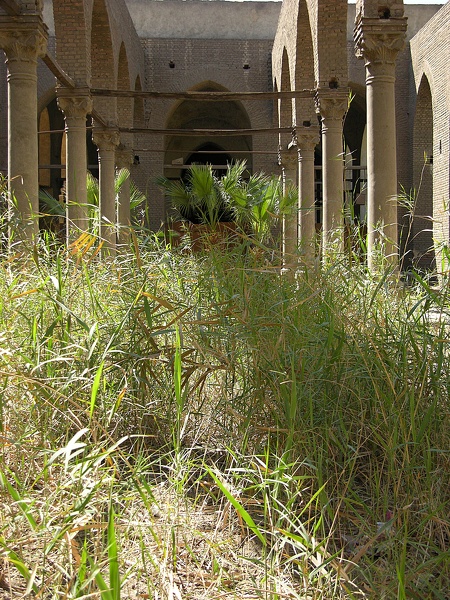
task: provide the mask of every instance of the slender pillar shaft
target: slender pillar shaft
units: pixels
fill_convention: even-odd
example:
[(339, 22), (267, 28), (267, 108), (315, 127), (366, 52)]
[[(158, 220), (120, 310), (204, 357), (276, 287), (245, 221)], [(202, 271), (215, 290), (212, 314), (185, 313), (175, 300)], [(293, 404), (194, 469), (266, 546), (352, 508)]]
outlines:
[(113, 129), (94, 131), (94, 143), (98, 146), (99, 164), (100, 209), (100, 235), (104, 242), (105, 252), (114, 257), (116, 249), (116, 205), (115, 182), (115, 151), (119, 143), (119, 134), (117, 130)]
[[(122, 185), (118, 193), (117, 214), (118, 233), (117, 235), (119, 245), (127, 245), (129, 238), (129, 228), (131, 223), (130, 206), (130, 177), (129, 175)], [(133, 155), (132, 150), (121, 145), (116, 152), (116, 167), (119, 169), (126, 168), (129, 172), (133, 159)]]
[(66, 147), (66, 197), (69, 235), (72, 230), (76, 235), (78, 231), (86, 231), (88, 227), (87, 186), (87, 159), (86, 136), (86, 117), (92, 110), (92, 99), (87, 95), (69, 95), (61, 90), (61, 94), (58, 98), (58, 105), (64, 113), (65, 119)]
[(303, 260), (307, 265), (311, 265), (315, 258), (316, 234), (315, 201), (315, 183), (314, 160), (314, 150), (319, 141), (319, 136), (318, 131), (311, 131), (309, 132), (300, 132), (297, 136), (300, 160), (299, 165), (299, 230), (300, 252)]
[(32, 240), (38, 230), (38, 217), (39, 207), (37, 109), (37, 58), (45, 54), (47, 39), (47, 29), (39, 15), (24, 15), (14, 22), (9, 18), (0, 17), (0, 46), (5, 50), (8, 73), (7, 77), (8, 85), (8, 184), (11, 197), (15, 199), (20, 225), (20, 237), (25, 240)]
[(326, 256), (332, 242), (336, 245), (335, 250), (341, 253), (343, 249), (343, 227), (344, 223), (343, 214), (344, 173), (343, 140), (343, 121), (348, 105), (347, 92), (337, 91), (333, 93), (327, 92), (320, 92), (317, 97), (317, 109), (321, 116), (322, 132), (322, 167), (323, 189), (323, 230), (322, 234), (323, 256)]
[[(298, 209), (294, 206), (293, 211), (283, 216), (283, 238), (282, 242), (283, 262), (285, 268), (295, 268), (297, 263), (298, 233)], [(280, 157), (279, 161), (282, 168), (282, 172), (283, 194), (293, 193), (289, 191), (297, 185), (298, 175), (298, 163), (299, 159), (297, 145), (291, 145), (288, 149), (280, 151)]]
[(375, 270), (378, 254), (391, 265), (396, 266), (398, 262), (397, 167), (396, 150), (395, 99), (395, 60), (404, 43), (406, 27), (406, 19), (402, 18), (385, 19), (361, 18), (355, 29), (356, 54), (364, 58), (366, 69), (367, 103), (367, 167), (368, 185), (367, 189), (368, 263), (369, 270)]

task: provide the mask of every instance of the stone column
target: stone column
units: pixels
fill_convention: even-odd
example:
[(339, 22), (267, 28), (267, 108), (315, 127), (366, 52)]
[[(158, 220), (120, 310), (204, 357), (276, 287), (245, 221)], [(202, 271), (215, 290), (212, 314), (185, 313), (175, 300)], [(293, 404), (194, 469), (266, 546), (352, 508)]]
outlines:
[(115, 153), (116, 149), (119, 144), (119, 133), (117, 129), (109, 128), (111, 129), (94, 130), (93, 139), (98, 148), (99, 164), (100, 214), (100, 234), (104, 244), (105, 251), (104, 253), (114, 257), (116, 249), (116, 206), (115, 181)]
[(298, 131), (297, 136), (297, 140), (299, 151), (299, 230), (300, 252), (301, 257), (306, 265), (312, 265), (315, 258), (316, 235), (315, 214), (315, 187), (314, 154), (315, 146), (320, 142), (318, 130), (311, 127), (311, 131), (303, 130)]
[(328, 90), (320, 90), (316, 97), (316, 106), (321, 118), (322, 142), (322, 167), (323, 189), (322, 252), (324, 257), (332, 241), (337, 244), (336, 251), (343, 252), (343, 228), (344, 224), (343, 213), (344, 189), (344, 159), (343, 136), (343, 120), (348, 107), (348, 101), (347, 92), (339, 90), (334, 91)]
[[(291, 213), (284, 215), (283, 220), (282, 244), (283, 262), (284, 268), (296, 268), (297, 264), (298, 232), (298, 210), (296, 206)], [(279, 163), (282, 169), (282, 175), (283, 195), (287, 194), (292, 187), (297, 186), (298, 174), (298, 166), (299, 158), (297, 145), (294, 143), (290, 143), (287, 149), (279, 151)]]
[(406, 26), (406, 18), (394, 18), (386, 19), (361, 17), (355, 28), (355, 38), (356, 54), (365, 59), (366, 73), (367, 107), (367, 184), (368, 268), (374, 270), (376, 256), (378, 252), (394, 266), (398, 263), (397, 172), (395, 109), (395, 59), (404, 45)]
[[(121, 245), (127, 245), (129, 238), (129, 234), (131, 222), (130, 209), (130, 175), (119, 189), (117, 208), (117, 217), (118, 233), (117, 231), (118, 243)], [(133, 162), (133, 151), (121, 144), (116, 151), (116, 166), (118, 170), (124, 168), (130, 171), (130, 167)]]
[(45, 55), (48, 36), (47, 28), (39, 14), (25, 14), (13, 20), (9, 17), (0, 16), (0, 46), (5, 50), (8, 73), (7, 77), (8, 87), (8, 188), (16, 203), (19, 221), (21, 221), (19, 234), (22, 239), (31, 241), (38, 232), (39, 193), (38, 174), (37, 58)]
[(89, 225), (88, 220), (87, 193), (87, 158), (86, 135), (86, 117), (92, 110), (92, 101), (87, 91), (77, 90), (59, 90), (58, 95), (58, 106), (64, 112), (65, 120), (66, 146), (66, 198), (69, 235), (72, 230), (79, 231), (86, 231)]

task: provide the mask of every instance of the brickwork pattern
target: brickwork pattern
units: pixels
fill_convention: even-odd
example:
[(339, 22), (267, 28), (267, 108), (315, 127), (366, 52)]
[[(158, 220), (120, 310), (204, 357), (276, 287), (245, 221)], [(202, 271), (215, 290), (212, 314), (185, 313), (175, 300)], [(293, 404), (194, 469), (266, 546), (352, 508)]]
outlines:
[[(270, 61), (272, 42), (268, 40), (147, 39), (142, 41), (146, 59), (146, 73), (145, 88), (150, 90), (181, 91), (207, 88), (234, 91), (268, 91), (272, 89), (271, 65)], [(150, 226), (157, 228), (164, 219), (165, 209), (161, 191), (154, 184), (154, 177), (163, 172), (165, 146), (167, 142), (162, 135), (141, 135), (143, 147), (153, 151), (140, 153), (140, 161), (138, 181), (143, 188), (148, 190), (151, 199), (149, 204)], [(147, 100), (145, 104), (145, 121), (147, 126), (158, 129), (178, 124), (172, 118), (180, 102), (166, 100)], [(270, 128), (273, 123), (273, 102), (267, 101), (248, 101), (241, 103), (251, 128)], [(276, 152), (278, 141), (276, 134), (259, 134), (253, 136), (253, 150), (261, 152), (270, 151)], [(253, 154), (253, 171), (277, 172), (276, 155)], [(185, 144), (180, 142), (180, 156), (187, 154)], [(224, 146), (229, 146), (233, 138), (225, 139)], [(201, 144), (202, 137), (195, 140), (196, 147)], [(202, 128), (198, 121), (196, 127)]]
[[(448, 244), (449, 234), (449, 195), (450, 189), (449, 150), (450, 79), (448, 75), (448, 67), (450, 59), (450, 3), (446, 3), (411, 40), (411, 60), (413, 79), (417, 93), (425, 75), (430, 86), (432, 106), (433, 134), (433, 216), (435, 221), (434, 236), (438, 243), (444, 241)], [(416, 171), (415, 178), (417, 183), (418, 170)], [(416, 108), (413, 101), (412, 108)]]
[[(283, 3), (273, 50), (273, 65), (274, 75), (278, 80), (281, 72), (283, 47), (287, 50), (290, 63), (304, 75), (300, 80), (311, 83), (311, 53), (314, 60), (314, 87), (328, 87), (332, 81), (341, 87), (346, 87), (348, 74), (347, 67), (346, 43), (347, 37), (347, 0), (285, 0)], [(302, 55), (306, 48), (306, 61), (302, 62)], [(300, 81), (291, 75), (291, 81)]]
[(426, 262), (426, 258), (433, 244), (431, 232), (426, 230), (432, 229), (433, 205), (433, 118), (431, 90), (427, 79), (424, 75), (418, 91), (416, 106), (413, 135), (413, 163), (414, 179), (416, 183), (415, 192), (416, 201), (412, 232), (413, 239), (411, 244), (415, 259), (422, 263)]
[[(283, 0), (280, 9), (272, 3), (248, 3), (249, 8), (227, 8), (227, 3), (208, 3), (208, 14), (224, 11), (229, 19), (238, 14), (246, 15), (248, 26), (240, 22), (235, 31), (227, 27), (222, 37), (215, 26), (193, 22), (182, 24), (187, 34), (184, 39), (175, 36), (163, 37), (161, 28), (168, 12), (174, 15), (202, 14), (202, 2), (166, 2), (143, 0), (52, 0), (55, 35), (49, 39), (48, 46), (66, 72), (81, 86), (93, 83), (99, 86), (156, 90), (182, 91), (207, 87), (235, 91), (328, 87), (333, 80), (342, 88), (349, 82), (363, 96), (365, 76), (363, 61), (355, 59), (352, 28), (355, 10), (378, 11), (379, 1), (362, 0), (352, 7), (343, 0)], [(400, 183), (407, 189), (417, 184), (421, 141), (418, 131), (427, 132), (429, 111), (423, 96), (416, 107), (421, 121), (416, 120), (416, 137), (414, 131), (417, 92), (425, 74), (430, 86), (433, 130), (432, 169), (434, 201), (433, 214), (440, 224), (435, 237), (449, 240), (449, 142), (450, 80), (448, 76), (450, 53), (450, 2), (432, 16), (433, 7), (405, 7), (405, 14), (411, 15), (409, 36), (419, 29), (410, 44), (398, 57), (396, 71), (396, 101), (398, 174)], [(151, 225), (157, 228), (164, 217), (164, 203), (153, 183), (154, 176), (162, 173), (168, 141), (163, 135), (138, 134), (121, 141), (133, 146), (141, 164), (132, 166), (132, 174), (142, 189), (149, 194)], [(179, 103), (166, 100), (107, 100), (95, 103), (108, 120), (119, 119), (121, 124), (162, 128), (179, 118)], [(251, 128), (270, 127), (279, 122), (284, 125), (316, 120), (313, 101), (300, 99), (294, 103), (287, 101), (281, 107), (269, 101), (247, 101), (237, 112), (245, 116)], [(263, 154), (255, 154), (252, 159), (254, 171), (279, 172), (275, 153), (279, 142), (277, 134), (252, 135), (252, 149)], [(7, 126), (6, 70), (2, 55), (0, 61), (0, 168), (6, 168)], [(40, 60), (38, 70), (38, 108), (40, 112), (55, 96), (55, 78)], [(156, 28), (154, 37), (137, 37), (143, 23), (133, 23), (129, 10), (145, 10), (145, 25), (151, 33), (154, 14)], [(395, 16), (400, 16), (402, 2), (388, 0), (384, 3)], [(258, 31), (253, 24), (261, 22), (267, 10), (267, 26)], [(280, 10), (277, 32), (272, 35), (274, 16)], [(27, 10), (35, 11), (36, 2), (26, 1)], [(217, 32), (217, 37), (207, 37), (208, 28)], [(188, 144), (180, 142), (179, 149), (187, 150)], [(230, 140), (230, 149), (240, 144)], [(246, 38), (241, 34), (244, 30), (249, 32)]]
[[(410, 54), (409, 43), (399, 54), (397, 58), (396, 65), (395, 97), (396, 101), (396, 132), (397, 154), (397, 164), (398, 192), (401, 195), (405, 191), (408, 195), (413, 186), (413, 175), (411, 151), (413, 140), (412, 130), (414, 121), (412, 112), (407, 109), (407, 102), (409, 97), (410, 81)], [(406, 246), (411, 247), (412, 240), (409, 228), (410, 224), (409, 211), (403, 202), (398, 202), (398, 208), (399, 238), (401, 256), (407, 250)]]
[(0, 174), (7, 175), (7, 148), (8, 141), (7, 104), (8, 102), (7, 97), (7, 86), (6, 84), (7, 70), (5, 62), (6, 58), (3, 50), (0, 50)]
[[(314, 89), (316, 85), (314, 70), (314, 52), (317, 47), (317, 40), (313, 35), (310, 24), (314, 19), (314, 12), (313, 7), (309, 6), (305, 0), (284, 0), (280, 14), (279, 23), (273, 46), (272, 57), (272, 68), (274, 81), (278, 90), (307, 89)], [(300, 124), (306, 121), (316, 122), (314, 103), (311, 99), (296, 99), (293, 103), (293, 122)], [(290, 84), (289, 88), (285, 85), (288, 80)], [(285, 72), (287, 67), (289, 72)]]
[(347, 13), (347, 0), (317, 0), (318, 6), (317, 20), (315, 22), (317, 42), (316, 73), (316, 77), (319, 87), (328, 87), (331, 81), (336, 81), (339, 87), (346, 87), (347, 83), (348, 71), (346, 59)]

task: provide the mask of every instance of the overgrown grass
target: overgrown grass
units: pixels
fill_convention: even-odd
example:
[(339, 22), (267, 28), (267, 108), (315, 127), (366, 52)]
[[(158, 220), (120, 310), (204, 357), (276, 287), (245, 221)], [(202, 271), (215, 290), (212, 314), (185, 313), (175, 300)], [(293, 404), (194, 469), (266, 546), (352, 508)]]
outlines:
[(101, 260), (90, 251), (73, 254), (43, 244), (31, 259), (4, 256), (0, 278), (1, 383), (0, 542), (0, 587), (8, 598), (30, 593), (40, 598), (176, 598), (263, 598), (267, 600), (287, 598), (447, 598), (449, 586), (449, 301), (446, 289), (436, 291), (417, 275), (413, 286), (402, 287), (392, 275), (372, 281), (361, 265), (338, 260), (324, 272), (303, 272), (294, 279), (280, 274), (281, 259), (272, 250), (242, 244), (197, 255), (167, 248), (149, 236), (113, 261)]

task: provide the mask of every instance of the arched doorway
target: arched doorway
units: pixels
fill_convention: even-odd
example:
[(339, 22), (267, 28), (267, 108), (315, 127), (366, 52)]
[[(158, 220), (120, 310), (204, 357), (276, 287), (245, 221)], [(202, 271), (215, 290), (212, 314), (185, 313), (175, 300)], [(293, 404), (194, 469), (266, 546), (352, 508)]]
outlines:
[[(211, 165), (217, 177), (220, 177), (225, 174), (228, 164), (232, 164), (233, 160), (230, 154), (226, 152), (224, 148), (218, 144), (207, 142), (197, 147), (186, 160), (185, 164), (187, 165), (198, 164)], [(183, 170), (182, 175), (182, 179), (186, 179), (187, 170)]]
[[(192, 135), (186, 134), (180, 135), (174, 134), (165, 136), (165, 142), (164, 175), (169, 179), (180, 179), (186, 171), (186, 166), (195, 163), (216, 165), (223, 168), (228, 163), (238, 160), (246, 160), (248, 171), (252, 172), (252, 151), (253, 145), (252, 136), (247, 134), (239, 135), (232, 135), (216, 133), (221, 130), (228, 130), (251, 129), (251, 123), (247, 112), (241, 103), (237, 101), (202, 101), (186, 100), (178, 102), (168, 117), (165, 128), (192, 131)], [(218, 84), (209, 81), (195, 86), (194, 91), (228, 91)], [(203, 134), (198, 130), (211, 129), (216, 131), (211, 134)]]

